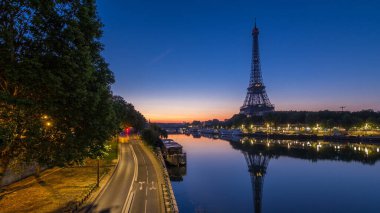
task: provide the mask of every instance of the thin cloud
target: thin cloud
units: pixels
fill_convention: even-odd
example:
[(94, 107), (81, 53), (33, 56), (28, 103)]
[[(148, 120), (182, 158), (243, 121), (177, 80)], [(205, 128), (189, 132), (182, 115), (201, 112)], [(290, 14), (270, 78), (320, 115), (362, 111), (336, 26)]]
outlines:
[(173, 49), (169, 48), (171, 49), (166, 49), (165, 51), (161, 53), (148, 63), (148, 65), (150, 65), (155, 64), (159, 62), (169, 55), (172, 51), (173, 53)]

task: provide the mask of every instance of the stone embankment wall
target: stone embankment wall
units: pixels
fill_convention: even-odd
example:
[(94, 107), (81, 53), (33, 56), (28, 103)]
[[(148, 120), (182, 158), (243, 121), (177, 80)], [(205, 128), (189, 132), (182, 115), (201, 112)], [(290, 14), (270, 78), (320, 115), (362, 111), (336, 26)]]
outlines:
[(166, 212), (170, 212), (177, 213), (179, 212), (178, 206), (176, 201), (172, 187), (169, 176), (166, 166), (165, 162), (160, 149), (158, 147), (156, 150), (156, 155), (159, 161), (162, 168), (164, 180), (164, 184), (162, 184), (163, 197), (165, 204)]
[[(32, 175), (35, 174), (37, 166), (37, 164), (33, 163), (27, 164), (21, 163), (23, 164), (14, 164), (9, 167), (8, 167), (2, 180), (0, 184), (0, 187), (11, 184), (12, 183)], [(43, 169), (45, 168), (41, 168), (41, 172)]]

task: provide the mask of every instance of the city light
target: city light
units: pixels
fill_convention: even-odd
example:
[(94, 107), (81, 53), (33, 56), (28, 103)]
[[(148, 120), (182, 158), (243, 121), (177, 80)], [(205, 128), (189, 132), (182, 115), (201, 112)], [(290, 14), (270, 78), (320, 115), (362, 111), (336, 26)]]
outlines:
[(367, 123), (366, 122), (364, 129), (366, 130), (370, 128), (370, 125)]

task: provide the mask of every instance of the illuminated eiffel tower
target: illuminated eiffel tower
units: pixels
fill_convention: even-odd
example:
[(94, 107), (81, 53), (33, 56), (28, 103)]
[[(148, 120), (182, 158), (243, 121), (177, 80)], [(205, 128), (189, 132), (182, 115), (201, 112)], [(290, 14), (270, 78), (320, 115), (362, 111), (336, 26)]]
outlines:
[(243, 105), (240, 109), (240, 114), (244, 114), (249, 117), (254, 116), (262, 116), (264, 113), (274, 111), (274, 105), (271, 104), (266, 92), (265, 87), (263, 81), (261, 70), (259, 50), (259, 42), (258, 40), (259, 30), (257, 27), (255, 21), (255, 25), (252, 32), (253, 42), (252, 51), (251, 72), (249, 86), (247, 89), (247, 94)]
[(255, 213), (261, 213), (262, 211), (262, 199), (263, 189), (264, 179), (266, 172), (267, 167), (271, 157), (269, 155), (257, 154), (252, 154), (245, 152), (243, 152), (250, 174), (251, 178), (252, 190), (253, 194), (254, 210)]

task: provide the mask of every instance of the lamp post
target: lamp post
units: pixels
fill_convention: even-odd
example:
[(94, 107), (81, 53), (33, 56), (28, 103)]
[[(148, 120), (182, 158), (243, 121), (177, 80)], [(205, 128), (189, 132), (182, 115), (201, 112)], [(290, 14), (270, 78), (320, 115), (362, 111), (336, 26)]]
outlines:
[(368, 127), (369, 127), (368, 123), (366, 123), (364, 128), (365, 130), (365, 134), (367, 137), (368, 133)]
[(319, 133), (319, 124), (317, 122), (316, 126), (317, 136)]
[(97, 161), (97, 187), (99, 187), (100, 179), (100, 160), (98, 156)]
[(268, 128), (269, 130), (269, 134), (271, 134), (271, 128), (269, 123), (267, 123), (267, 135), (268, 133)]

